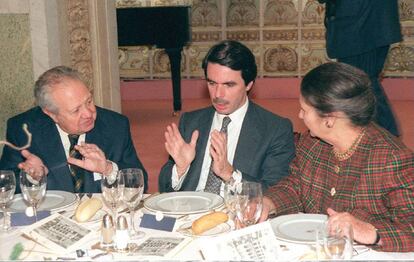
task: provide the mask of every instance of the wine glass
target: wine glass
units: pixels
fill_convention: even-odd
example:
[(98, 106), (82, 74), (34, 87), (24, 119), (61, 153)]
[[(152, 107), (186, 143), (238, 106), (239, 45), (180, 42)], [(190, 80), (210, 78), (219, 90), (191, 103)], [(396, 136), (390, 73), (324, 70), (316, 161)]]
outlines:
[(0, 205), (3, 211), (3, 225), (1, 231), (2, 232), (6, 232), (10, 230), (10, 228), (8, 224), (7, 223), (7, 216), (6, 207), (8, 202), (12, 200), (16, 187), (16, 179), (13, 171), (7, 170), (0, 170)]
[(341, 228), (333, 228), (327, 221), (317, 229), (317, 255), (322, 259), (344, 260), (342, 259), (351, 260), (353, 253), (353, 232), (351, 223), (343, 222), (341, 224)]
[(238, 219), (243, 225), (248, 226), (255, 224), (261, 216), (262, 208), (262, 203), (263, 199), (262, 190), (261, 184), (254, 182), (242, 182), (240, 186), (237, 190), (236, 213)]
[(101, 180), (101, 186), (102, 194), (104, 202), (110, 209), (111, 210), (114, 221), (116, 221), (117, 217), (117, 211), (119, 204), (121, 200), (121, 192), (119, 186), (118, 176), (103, 176)]
[(124, 204), (128, 207), (130, 215), (130, 236), (136, 238), (141, 238), (146, 234), (142, 231), (136, 231), (134, 223), (134, 212), (141, 200), (143, 195), (144, 189), (144, 180), (143, 171), (138, 168), (129, 168), (127, 169), (123, 169), (118, 172), (119, 185), (122, 189), (121, 190), (121, 198)]
[(38, 206), (45, 196), (46, 192), (47, 182), (47, 176), (44, 174), (39, 174), (35, 178), (30, 175), (32, 174), (22, 169), (20, 172), (20, 186), (24, 200), (30, 205), (31, 209), (30, 211), (33, 211), (33, 215), (35, 216), (35, 220), (37, 223), (37, 208)]
[(226, 207), (230, 215), (231, 219), (234, 219), (236, 211), (236, 202), (237, 198), (236, 191), (236, 187), (241, 184), (239, 184), (235, 185), (234, 183), (226, 182), (224, 185), (223, 197), (225, 202)]

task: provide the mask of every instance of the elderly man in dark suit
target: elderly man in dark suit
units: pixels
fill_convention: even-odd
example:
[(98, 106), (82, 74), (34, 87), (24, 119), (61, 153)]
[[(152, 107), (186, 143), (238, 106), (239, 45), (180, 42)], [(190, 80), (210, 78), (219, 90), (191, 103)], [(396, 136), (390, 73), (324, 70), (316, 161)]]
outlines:
[(13, 169), (18, 176), (20, 168), (27, 171), (35, 178), (41, 174), (46, 173), (48, 177), (47, 189), (74, 192), (100, 192), (100, 181), (103, 176), (116, 176), (117, 169), (130, 168), (140, 168), (144, 170), (145, 184), (147, 189), (147, 174), (136, 154), (131, 138), (128, 119), (121, 114), (95, 106), (92, 95), (76, 70), (63, 66), (58, 66), (43, 73), (35, 83), (35, 97), (37, 106), (8, 120), (7, 127), (7, 140), (16, 145), (24, 145), (27, 139), (22, 129), (22, 124), (27, 124), (29, 130), (32, 134), (32, 142), (29, 148), (20, 152), (8, 147), (4, 148), (0, 164), (0, 169)]
[(210, 49), (203, 61), (203, 67), (211, 100), (213, 106), (182, 114), (178, 128), (174, 123), (168, 126), (165, 135), (166, 140), (165, 147), (171, 158), (162, 168), (159, 178), (159, 188), (160, 192), (173, 191), (206, 191), (221, 194), (225, 182), (238, 182), (242, 180), (256, 181), (261, 183), (265, 189), (276, 183), (283, 177), (287, 175), (289, 163), (294, 156), (294, 147), (292, 125), (289, 120), (276, 115), (268, 111), (249, 100), (247, 95), (253, 86), (257, 73), (257, 69), (254, 56), (247, 47), (236, 41), (224, 41), (217, 44)]
[(336, 58), (340, 62), (346, 63), (356, 67), (366, 72), (369, 76), (372, 83), (372, 87), (377, 100), (377, 107), (376, 122), (396, 136), (399, 136), (398, 127), (386, 95), (379, 81), (379, 77), (381, 73), (391, 44), (402, 41), (400, 26), (397, 0), (319, 0), (319, 2), (326, 3), (326, 13), (325, 17), (326, 33), (326, 45), (329, 58)]

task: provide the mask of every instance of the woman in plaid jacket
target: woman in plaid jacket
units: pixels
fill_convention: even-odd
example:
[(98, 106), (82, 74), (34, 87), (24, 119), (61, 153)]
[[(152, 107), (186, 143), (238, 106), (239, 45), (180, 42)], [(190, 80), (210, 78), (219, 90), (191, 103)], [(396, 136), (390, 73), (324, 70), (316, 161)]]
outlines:
[(399, 252), (414, 251), (414, 154), (398, 139), (372, 121), (375, 114), (375, 99), (368, 76), (357, 68), (341, 63), (326, 63), (312, 70), (304, 77), (301, 86), (300, 109), (299, 116), (309, 128), (309, 132), (302, 134), (297, 142), (296, 155), (290, 166), (290, 175), (268, 190), (264, 202), (262, 220), (266, 219), (270, 211), (278, 215), (302, 212), (326, 214), (329, 216), (329, 226), (341, 229), (347, 222), (353, 226), (355, 241), (383, 251), (395, 251)]

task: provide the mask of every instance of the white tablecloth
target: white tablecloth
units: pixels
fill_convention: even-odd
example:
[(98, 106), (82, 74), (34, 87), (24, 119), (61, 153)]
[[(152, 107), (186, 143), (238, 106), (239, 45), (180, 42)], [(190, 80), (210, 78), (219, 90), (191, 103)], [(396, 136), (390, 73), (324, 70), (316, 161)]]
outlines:
[[(82, 248), (88, 252), (83, 258), (78, 258), (74, 252), (67, 254), (58, 254), (49, 249), (26, 238), (20, 234), (20, 229), (16, 229), (11, 234), (0, 233), (0, 260), (8, 260), (10, 254), (13, 248), (17, 243), (21, 243), (25, 249), (19, 258), (25, 260), (54, 260), (58, 259), (85, 260), (91, 260), (92, 256), (103, 253), (101, 250), (96, 249), (92, 250), (90, 246), (100, 241), (100, 221), (86, 224), (87, 227), (96, 231), (90, 241)], [(175, 251), (168, 257), (146, 257), (128, 256), (127, 254), (115, 253), (97, 258), (97, 260), (138, 260), (142, 259), (167, 260), (202, 260), (204, 259), (200, 250), (198, 238), (184, 236), (187, 239), (181, 249)], [(279, 241), (274, 245), (279, 245), (278, 260), (282, 260), (289, 261), (305, 259), (307, 260), (312, 258), (311, 254), (313, 249), (310, 245), (303, 245)], [(362, 253), (353, 257), (353, 260), (401, 260), (414, 259), (414, 252), (406, 253), (397, 253), (379, 252), (362, 247), (356, 249)], [(170, 236), (177, 237), (183, 237), (182, 233), (176, 232), (169, 232), (139, 228), (147, 234), (143, 239), (135, 240), (136, 243), (140, 243), (149, 237), (166, 237)], [(200, 215), (193, 215), (186, 218), (177, 220), (175, 230), (184, 223), (188, 223)], [(71, 215), (76, 205), (68, 208), (67, 215)], [(142, 215), (142, 211), (137, 211), (135, 216), (139, 217)]]

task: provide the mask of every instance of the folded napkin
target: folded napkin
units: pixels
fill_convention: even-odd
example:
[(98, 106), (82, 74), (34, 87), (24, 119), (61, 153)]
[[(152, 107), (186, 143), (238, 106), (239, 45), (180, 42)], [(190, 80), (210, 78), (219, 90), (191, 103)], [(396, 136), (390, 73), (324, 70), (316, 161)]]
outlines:
[(152, 229), (167, 231), (172, 232), (176, 221), (176, 218), (172, 217), (164, 216), (160, 219), (162, 220), (157, 220), (155, 215), (151, 214), (144, 214), (141, 220), (140, 227)]
[[(36, 222), (36, 220), (35, 216), (30, 217), (25, 214), (25, 212), (18, 212), (16, 213), (11, 213), (11, 226), (23, 226), (30, 225)], [(39, 221), (49, 216), (50, 216), (51, 212), (49, 211), (37, 211), (37, 220)]]

